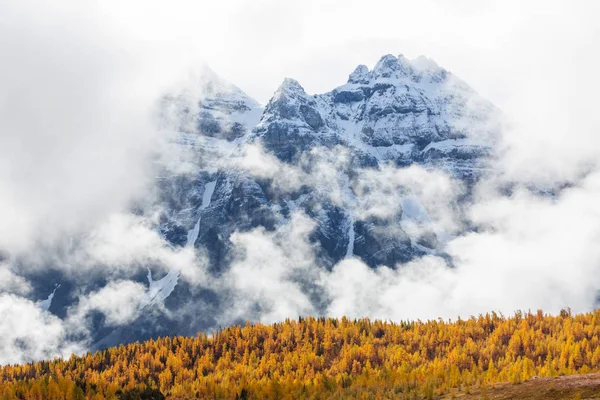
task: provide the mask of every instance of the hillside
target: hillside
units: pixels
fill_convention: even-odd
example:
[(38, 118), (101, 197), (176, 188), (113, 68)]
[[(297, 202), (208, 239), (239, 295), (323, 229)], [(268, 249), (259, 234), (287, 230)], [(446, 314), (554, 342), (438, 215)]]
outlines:
[(466, 399), (483, 398), (497, 399), (520, 398), (595, 398), (598, 376), (574, 378), (544, 379), (564, 375), (600, 372), (600, 311), (576, 315), (564, 310), (558, 317), (538, 313), (517, 313), (509, 318), (493, 313), (458, 321), (392, 322), (341, 319), (307, 318), (270, 325), (248, 324), (219, 330), (212, 335), (201, 334), (197, 337), (170, 337), (117, 347), (79, 357), (0, 368), (0, 399), (84, 399), (145, 398), (122, 395), (150, 388), (159, 397), (158, 390), (170, 399), (215, 398), (220, 399), (249, 398), (462, 398)]
[(582, 375), (575, 375), (541, 378), (533, 378), (521, 384), (502, 383), (490, 388), (479, 388), (474, 390), (470, 393), (456, 391), (442, 397), (444, 399), (450, 399), (473, 400), (477, 399), (500, 400), (508, 400), (512, 399), (527, 400), (590, 399), (600, 399), (600, 374), (584, 374)]

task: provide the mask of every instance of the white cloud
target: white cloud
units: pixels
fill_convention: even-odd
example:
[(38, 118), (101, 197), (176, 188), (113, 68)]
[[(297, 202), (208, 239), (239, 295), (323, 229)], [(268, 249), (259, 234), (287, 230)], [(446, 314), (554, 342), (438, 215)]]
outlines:
[(25, 295), (30, 293), (32, 289), (28, 281), (14, 272), (9, 264), (0, 262), (0, 293), (11, 293), (19, 295)]
[(138, 216), (131, 214), (111, 214), (106, 220), (84, 235), (82, 239), (68, 252), (64, 262), (65, 268), (71, 268), (73, 273), (84, 274), (121, 275), (134, 272), (140, 269), (144, 270), (149, 266), (158, 266), (166, 270), (173, 269), (179, 272), (184, 279), (196, 284), (202, 282), (205, 278), (206, 260), (202, 255), (196, 252), (194, 248), (171, 246), (153, 227), (153, 222), (146, 217)]
[(58, 356), (67, 356), (74, 352), (81, 352), (83, 348), (67, 340), (67, 330), (62, 320), (47, 312), (42, 310), (34, 303), (21, 297), (11, 294), (0, 294), (0, 344), (0, 364), (23, 363), (32, 360), (46, 359)]
[(420, 166), (415, 165), (405, 168), (397, 168), (387, 164), (381, 170), (367, 169), (359, 171), (357, 182), (353, 188), (360, 202), (357, 213), (362, 218), (373, 216), (384, 218), (389, 218), (401, 210), (401, 199), (408, 195), (412, 195), (419, 199), (434, 221), (436, 230), (452, 232), (458, 228), (457, 217), (459, 213), (453, 209), (459, 196), (464, 190), (462, 183), (440, 171), (432, 170), (427, 170)]
[(72, 310), (69, 318), (77, 323), (82, 322), (89, 313), (93, 311), (98, 311), (104, 314), (107, 326), (113, 326), (122, 325), (133, 321), (139, 316), (142, 311), (142, 306), (147, 302), (146, 293), (147, 288), (139, 283), (126, 280), (120, 281), (113, 281), (97, 291), (81, 297), (76, 307)]
[(331, 273), (324, 273), (322, 277), (326, 293), (331, 297), (331, 302), (325, 314), (332, 316), (367, 317), (399, 321), (403, 319), (422, 319), (454, 316), (465, 313), (465, 308), (460, 309), (448, 302), (452, 295), (452, 288), (459, 278), (456, 271), (448, 268), (445, 262), (439, 258), (428, 256), (420, 260), (407, 264), (396, 270), (384, 266), (372, 269), (357, 259), (344, 260), (335, 266)]
[[(578, 185), (564, 191), (556, 198), (534, 195), (523, 189), (511, 196), (496, 195), (480, 198), (468, 212), (469, 222), (476, 226), (478, 230), (450, 239), (445, 250), (454, 258), (452, 269), (442, 257), (427, 256), (399, 266), (381, 266), (373, 270), (358, 259), (344, 259), (328, 271), (315, 260), (315, 247), (309, 243), (309, 230), (315, 226), (299, 215), (275, 234), (258, 230), (248, 233), (234, 235), (234, 242), (241, 251), (230, 273), (219, 284), (239, 294), (233, 304), (239, 306), (233, 316), (269, 322), (291, 316), (321, 313), (332, 316), (368, 317), (394, 320), (466, 317), (492, 311), (510, 314), (519, 309), (542, 309), (547, 312), (555, 313), (568, 306), (576, 312), (586, 312), (594, 307), (600, 286), (600, 250), (596, 244), (600, 236), (599, 213), (597, 205), (600, 200), (600, 174), (595, 172)], [(313, 284), (321, 299), (327, 299), (325, 309), (320, 309), (318, 304), (308, 305), (306, 294), (290, 276), (302, 276)], [(225, 312), (224, 321), (236, 321)], [(298, 229), (298, 220), (303, 221), (302, 229)], [(401, 176), (403, 171), (394, 171)]]
[[(4, 60), (0, 83), (0, 249), (42, 266), (49, 258), (66, 271), (102, 274), (111, 279), (104, 288), (85, 296), (72, 316), (84, 316), (92, 310), (104, 312), (110, 324), (121, 324), (136, 317), (145, 288), (124, 278), (148, 264), (177, 269), (188, 282), (220, 288), (235, 299), (220, 320), (253, 318), (269, 322), (297, 315), (320, 312), (309, 290), (320, 291), (331, 300), (326, 313), (398, 319), (449, 317), (494, 310), (510, 312), (518, 308), (544, 308), (551, 312), (567, 305), (580, 312), (593, 306), (600, 264), (598, 223), (599, 175), (595, 170), (600, 156), (599, 115), (595, 110), (600, 79), (597, 51), (599, 2), (591, 1), (438, 1), (309, 1), (297, 2), (228, 0), (216, 2), (103, 1), (99, 4), (86, 0), (54, 3), (8, 0), (0, 3), (0, 50)], [(316, 264), (308, 236), (313, 223), (298, 215), (274, 234), (258, 230), (231, 237), (240, 252), (231, 269), (218, 281), (205, 278), (205, 260), (190, 249), (173, 249), (153, 230), (151, 221), (124, 214), (134, 200), (147, 200), (155, 171), (152, 160), (166, 162), (181, 156), (166, 150), (148, 115), (166, 82), (181, 80), (181, 72), (202, 60), (264, 103), (286, 75), (298, 79), (309, 92), (325, 92), (343, 81), (359, 62), (373, 65), (382, 54), (403, 52), (411, 58), (423, 53), (458, 75), (505, 111), (511, 123), (503, 144), (506, 151), (494, 166), (501, 179), (483, 186), (468, 216), (480, 231), (453, 239), (446, 249), (456, 260), (456, 269), (448, 269), (440, 258), (426, 257), (394, 270), (385, 266), (372, 271), (357, 260), (344, 260), (329, 273)], [(460, 189), (444, 175), (414, 167), (402, 169), (386, 167), (380, 172), (358, 171), (361, 202), (347, 203), (345, 183), (332, 178), (336, 169), (348, 168), (343, 150), (311, 155), (313, 175), (285, 165), (258, 148), (251, 147), (239, 166), (291, 192), (302, 183), (356, 212), (356, 217), (394, 215), (406, 185), (421, 199), (439, 230), (454, 231), (459, 224), (452, 204)], [(80, 348), (64, 339), (69, 326), (20, 296), (30, 295), (30, 285), (6, 264), (0, 264), (0, 288), (0, 298), (0, 363), (46, 358)], [(564, 180), (577, 180), (588, 171), (593, 172), (553, 200), (533, 196), (518, 188), (512, 197), (498, 196), (495, 185), (509, 181), (555, 186)], [(302, 280), (313, 281), (308, 292)], [(54, 255), (56, 248), (69, 252)]]
[(218, 317), (226, 324), (239, 319), (250, 320), (258, 320), (269, 323), (303, 315), (313, 314), (315, 309), (302, 282), (315, 281), (318, 277), (318, 268), (315, 263), (313, 245), (309, 244), (308, 236), (314, 227), (314, 222), (300, 214), (293, 214), (290, 223), (273, 233), (268, 233), (261, 227), (250, 232), (233, 234), (231, 239), (236, 248), (237, 256), (229, 269), (218, 282), (233, 296), (227, 303), (224, 315)]

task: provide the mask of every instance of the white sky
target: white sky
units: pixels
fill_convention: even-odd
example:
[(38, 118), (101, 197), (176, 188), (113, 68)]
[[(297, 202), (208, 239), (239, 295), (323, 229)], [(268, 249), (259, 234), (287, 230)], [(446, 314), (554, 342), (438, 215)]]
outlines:
[[(383, 54), (403, 54), (411, 59), (423, 53), (457, 75), (506, 112), (512, 127), (504, 133), (507, 151), (497, 167), (511, 180), (544, 185), (572, 178), (577, 186), (552, 203), (525, 195), (485, 200), (473, 210), (474, 220), (491, 225), (490, 232), (469, 235), (454, 242), (452, 250), (464, 258), (459, 275), (427, 264), (435, 279), (418, 280), (410, 275), (420, 271), (420, 265), (400, 273), (351, 265), (335, 270), (326, 280), (335, 301), (331, 313), (406, 318), (395, 311), (410, 308), (418, 318), (474, 312), (472, 308), (512, 310), (532, 306), (554, 311), (566, 304), (584, 311), (599, 286), (598, 204), (600, 197), (600, 114), (597, 109), (600, 86), (599, 25), (600, 0), (421, 0), (354, 0), (213, 0), (129, 0), (0, 0), (0, 249), (42, 258), (73, 235), (93, 229), (92, 246), (72, 255), (95, 266), (99, 254), (109, 275), (145, 264), (149, 260), (196, 271), (200, 269), (192, 252), (174, 250), (138, 219), (123, 214), (134, 199), (146, 195), (146, 183), (154, 177), (149, 163), (162, 138), (146, 118), (165, 86), (180, 82), (202, 62), (264, 104), (286, 76), (297, 79), (309, 93), (326, 92), (345, 82), (349, 73), (360, 63), (372, 67)], [(73, 348), (55, 348), (71, 327), (39, 309), (27, 298), (29, 285), (0, 264), (0, 315), (8, 316), (0, 322), (0, 363), (40, 358), (48, 354), (68, 354)], [(298, 261), (295, 252), (274, 242), (274, 259), (278, 267)], [(16, 338), (30, 337), (38, 345), (30, 355), (13, 348)], [(265, 292), (274, 303), (290, 290), (285, 279)], [(242, 244), (272, 240), (259, 231), (239, 238)], [(344, 289), (355, 280), (368, 289), (346, 299)], [(91, 274), (84, 261), (65, 271)], [(111, 304), (96, 304), (91, 296), (86, 306), (120, 311)], [(404, 293), (421, 293), (422, 301), (404, 297)], [(577, 177), (595, 167), (596, 171), (580, 182)], [(287, 307), (303, 307), (303, 303), (282, 303)]]
[(508, 151), (500, 166), (509, 179), (543, 184), (575, 179), (600, 160), (600, 113), (596, 112), (600, 88), (599, 25), (600, 1), (537, 0), (521, 1), (443, 0), (406, 1), (306, 0), (208, 1), (174, 0), (167, 2), (155, 0), (67, 0), (56, 2), (33, 0), (0, 0), (0, 123), (0, 229), (0, 245), (31, 243), (30, 235), (53, 236), (39, 229), (58, 232), (57, 226), (64, 225), (67, 230), (84, 222), (92, 226), (114, 210), (125, 209), (149, 177), (146, 162), (158, 133), (146, 124), (149, 111), (165, 86), (182, 80), (205, 60), (216, 72), (265, 103), (286, 76), (297, 79), (309, 93), (323, 92), (345, 82), (349, 73), (361, 62), (372, 67), (383, 54), (404, 54), (411, 59), (423, 53), (460, 77), (506, 112), (513, 128), (504, 132)]
[(126, 33), (154, 51), (169, 51), (178, 62), (187, 59), (190, 67), (200, 58), (204, 58), (215, 71), (239, 86), (261, 102), (266, 102), (285, 76), (298, 79), (308, 92), (325, 92), (344, 82), (347, 76), (360, 62), (372, 67), (381, 55), (402, 53), (411, 58), (424, 54), (460, 76), (488, 98), (501, 106), (508, 102), (523, 79), (555, 58), (582, 56), (578, 51), (594, 52), (592, 36), (599, 32), (594, 20), (600, 10), (596, 1), (518, 0), (496, 1), (466, 0), (447, 1), (437, 0), (410, 1), (372, 0), (368, 1), (344, 0), (314, 0), (292, 1), (270, 0), (245, 1), (240, 0), (200, 1), (175, 0), (171, 1), (99, 1), (98, 10), (104, 24), (110, 24), (110, 31)]
[(600, 115), (595, 109), (600, 86), (599, 24), (600, 2), (593, 0), (454, 0), (397, 1), (393, 0), (317, 0), (287, 1), (278, 0), (162, 1), (127, 1), (108, 0), (99, 3), (99, 22), (118, 40), (122, 37), (132, 38), (135, 47), (156, 64), (158, 79), (178, 79), (204, 61), (217, 73), (237, 85), (261, 103), (266, 103), (285, 77), (297, 79), (309, 93), (322, 93), (346, 82), (348, 74), (359, 64), (374, 65), (382, 55), (401, 53), (410, 58), (426, 55), (464, 80), (507, 114), (514, 129), (504, 135), (512, 151), (504, 168), (512, 178), (545, 181), (569, 179), (578, 174), (583, 165), (600, 157), (599, 135)]

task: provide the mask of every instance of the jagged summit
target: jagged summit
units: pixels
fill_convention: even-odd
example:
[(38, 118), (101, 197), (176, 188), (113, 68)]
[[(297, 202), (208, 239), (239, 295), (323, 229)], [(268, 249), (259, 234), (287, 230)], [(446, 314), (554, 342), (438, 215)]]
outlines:
[[(297, 81), (287, 78), (274, 94), (253, 134), (259, 138), (267, 148), (284, 161), (292, 161), (311, 147), (343, 145), (352, 148), (365, 165), (375, 165), (384, 160), (392, 160), (400, 164), (409, 164), (418, 159), (441, 163), (449, 153), (460, 154), (463, 159), (471, 159), (479, 154), (488, 153), (498, 129), (492, 122), (496, 119), (497, 111), (493, 105), (482, 98), (470, 87), (430, 59), (423, 56), (410, 60), (402, 55), (396, 56), (389, 54), (382, 57), (371, 71), (364, 65), (359, 65), (350, 75), (347, 83), (324, 94), (308, 95)], [(451, 172), (472, 174), (477, 170), (467, 165), (457, 170), (455, 162)]]
[(281, 84), (275, 93), (275, 96), (280, 93), (305, 93), (304, 89), (297, 80), (290, 78), (286, 77)]
[(410, 60), (401, 54), (397, 57), (390, 54), (383, 56), (376, 64), (374, 68), (370, 70), (364, 65), (359, 65), (349, 76), (348, 83), (362, 85), (368, 84), (372, 81), (409, 80), (416, 82), (420, 82), (424, 80), (427, 83), (439, 83), (445, 80), (450, 73), (439, 65), (433, 60), (424, 56), (420, 56), (412, 60)]
[(188, 72), (187, 77), (172, 86), (165, 97), (172, 97), (183, 98), (191, 102), (215, 100), (221, 98), (226, 98), (246, 103), (251, 106), (257, 106), (260, 104), (238, 87), (219, 75), (206, 64), (202, 64), (197, 68)]
[[(307, 94), (298, 81), (286, 77), (264, 108), (240, 89), (222, 79), (209, 69), (201, 70), (184, 85), (176, 87), (160, 100), (163, 128), (175, 138), (175, 142), (194, 154), (193, 174), (165, 174), (157, 184), (160, 234), (174, 246), (199, 248), (207, 256), (210, 273), (226, 273), (237, 255), (232, 235), (257, 229), (269, 232), (285, 229), (297, 211), (314, 220), (315, 230), (309, 235), (315, 250), (315, 264), (332, 269), (344, 258), (355, 257), (374, 267), (381, 265), (402, 268), (403, 264), (425, 254), (445, 255), (444, 244), (449, 236), (433, 224), (436, 214), (409, 182), (396, 194), (391, 213), (369, 218), (358, 206), (370, 203), (366, 197), (386, 197), (391, 193), (363, 190), (366, 176), (376, 176), (383, 168), (416, 166), (454, 176), (457, 185), (468, 191), (486, 170), (487, 161), (494, 150), (494, 138), (499, 135), (498, 110), (464, 82), (425, 56), (410, 60), (403, 56), (384, 55), (371, 70), (365, 65), (357, 66), (343, 85), (321, 94)], [(221, 298), (217, 288), (195, 293), (175, 272), (161, 277), (157, 275), (140, 276), (140, 282), (148, 286), (148, 293), (156, 293), (166, 309), (186, 317), (180, 321), (158, 321), (150, 311), (132, 326), (116, 330), (104, 341), (97, 342), (99, 346), (161, 335), (188, 334), (214, 326), (220, 305), (212, 300)], [(263, 176), (249, 172), (237, 163), (249, 144), (259, 144), (285, 166), (279, 171), (302, 171), (308, 183), (292, 184), (284, 189)], [(57, 292), (54, 307), (69, 297)], [(107, 333), (103, 326), (95, 340)], [(317, 168), (326, 171), (326, 178), (316, 172)], [(311, 291), (313, 282), (302, 282)], [(199, 306), (208, 311), (198, 314)]]
[(402, 54), (397, 57), (389, 54), (382, 57), (374, 67), (371, 75), (376, 78), (399, 78), (409, 76), (413, 73), (410, 63)]
[(442, 69), (434, 60), (427, 57), (423, 55), (421, 55), (411, 61), (411, 65), (418, 71), (434, 71)]
[(161, 103), (161, 125), (166, 128), (182, 132), (199, 134), (231, 141), (248, 133), (258, 122), (263, 110), (262, 106), (238, 87), (223, 79), (207, 66), (202, 66), (185, 80), (164, 96)]
[(368, 83), (370, 77), (369, 74), (369, 70), (367, 66), (362, 64), (357, 66), (355, 70), (350, 74), (348, 81), (350, 83), (358, 83), (356, 84), (364, 83)]

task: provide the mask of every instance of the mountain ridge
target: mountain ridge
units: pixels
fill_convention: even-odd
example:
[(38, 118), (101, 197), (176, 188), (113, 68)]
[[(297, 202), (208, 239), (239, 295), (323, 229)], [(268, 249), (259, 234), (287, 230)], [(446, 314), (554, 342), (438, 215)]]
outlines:
[[(156, 198), (151, 217), (160, 210), (155, 228), (171, 247), (191, 250), (206, 264), (205, 279), (216, 284), (199, 287), (183, 278), (178, 270), (150, 264), (130, 278), (148, 287), (140, 317), (127, 326), (107, 327), (100, 321), (92, 330), (92, 347), (96, 349), (165, 334), (190, 334), (216, 326), (235, 294), (235, 289), (218, 280), (228, 278), (232, 266), (243, 269), (245, 250), (231, 239), (237, 235), (256, 234), (284, 238), (299, 215), (310, 221), (305, 256), (321, 273), (330, 272), (344, 260), (355, 259), (371, 267), (402, 268), (404, 264), (425, 256), (441, 257), (452, 268), (452, 261), (445, 251), (445, 244), (464, 228), (460, 213), (478, 179), (485, 173), (500, 133), (498, 110), (449, 72), (424, 57), (413, 60), (385, 54), (372, 70), (361, 64), (350, 73), (346, 83), (323, 94), (308, 94), (297, 80), (286, 77), (264, 108), (240, 89), (207, 70), (159, 98), (158, 126), (173, 145), (187, 155), (181, 162), (190, 166), (183, 172), (165, 167), (156, 181)], [(288, 277), (307, 295), (308, 308), (321, 315), (327, 311), (327, 292), (313, 273), (297, 276)], [(76, 290), (85, 290), (63, 276), (56, 280), (63, 285), (44, 306), (65, 315)], [(249, 301), (247, 312), (261, 314), (260, 296)], [(458, 221), (439, 221), (441, 213), (456, 213)], [(436, 210), (443, 196), (448, 209)], [(193, 313), (198, 306), (207, 310), (201, 316)], [(433, 185), (433, 189), (422, 190), (423, 184)]]

